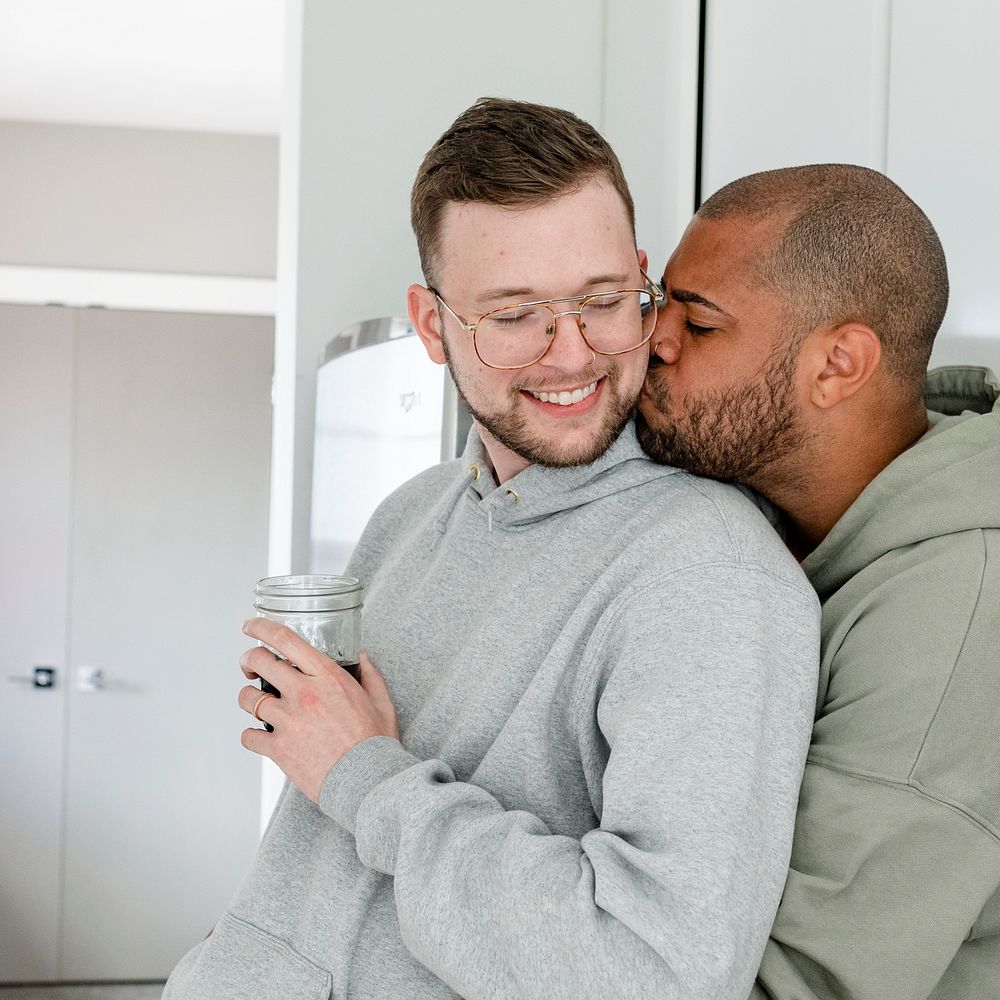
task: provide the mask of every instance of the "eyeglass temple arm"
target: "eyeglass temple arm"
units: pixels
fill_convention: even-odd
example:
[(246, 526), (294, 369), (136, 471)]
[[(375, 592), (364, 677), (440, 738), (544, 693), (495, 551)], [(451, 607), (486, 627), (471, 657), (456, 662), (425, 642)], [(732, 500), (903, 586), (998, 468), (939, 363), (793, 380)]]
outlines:
[(470, 324), (455, 312), (447, 303), (436, 289), (428, 285), (427, 290), (431, 292), (437, 300), (466, 331), (471, 331), (475, 328), (475, 324)]
[(640, 272), (650, 290), (654, 300), (658, 305), (665, 300), (665, 293), (660, 283), (650, 278), (644, 270), (640, 267)]

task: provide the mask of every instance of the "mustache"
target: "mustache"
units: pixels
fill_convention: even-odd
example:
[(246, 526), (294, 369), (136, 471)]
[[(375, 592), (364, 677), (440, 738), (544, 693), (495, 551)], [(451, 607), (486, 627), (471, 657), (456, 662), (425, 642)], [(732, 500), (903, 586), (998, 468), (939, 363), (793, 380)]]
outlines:
[[(606, 376), (614, 384), (620, 374), (620, 366), (612, 363), (606, 370), (602, 371), (593, 366), (589, 366), (577, 373), (569, 373), (558, 377), (563, 384), (584, 385), (598, 381)], [(513, 392), (530, 391), (543, 391), (552, 386), (554, 378), (545, 379), (536, 377), (511, 383), (510, 388)]]
[(652, 356), (647, 371), (644, 386), (645, 392), (657, 410), (666, 410), (670, 403), (671, 396), (668, 384), (660, 377), (661, 373), (658, 369), (664, 366), (663, 362)]

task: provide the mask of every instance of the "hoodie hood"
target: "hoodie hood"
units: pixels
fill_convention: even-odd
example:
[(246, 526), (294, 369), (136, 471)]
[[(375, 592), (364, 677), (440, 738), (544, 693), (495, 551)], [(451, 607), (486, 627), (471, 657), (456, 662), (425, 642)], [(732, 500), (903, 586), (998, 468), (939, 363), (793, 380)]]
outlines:
[(655, 463), (645, 456), (636, 438), (633, 423), (629, 422), (612, 446), (593, 462), (585, 465), (555, 468), (532, 465), (498, 487), (494, 482), (491, 462), (475, 426), (471, 428), (461, 461), (467, 473), (455, 502), (468, 490), (474, 493), (490, 523), (490, 529), (526, 526), (551, 515), (575, 509), (586, 504), (640, 485), (676, 474), (677, 469)]
[(853, 503), (818, 547), (801, 564), (822, 601), (857, 573), (888, 552), (935, 537), (980, 528), (1000, 528), (1000, 382), (988, 368), (948, 367), (930, 371), (925, 396), (931, 428), (912, 446), (884, 469)]

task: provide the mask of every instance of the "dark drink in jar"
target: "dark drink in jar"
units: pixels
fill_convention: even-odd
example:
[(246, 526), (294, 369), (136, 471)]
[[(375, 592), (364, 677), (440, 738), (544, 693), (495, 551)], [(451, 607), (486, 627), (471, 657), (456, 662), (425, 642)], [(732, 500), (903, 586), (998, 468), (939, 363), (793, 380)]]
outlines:
[[(334, 660), (359, 681), (359, 660), (361, 645), (361, 610), (363, 606), (363, 587), (357, 578), (329, 575), (291, 575), (264, 578), (258, 581), (254, 593), (254, 604), (257, 616), (285, 624), (305, 640)], [(280, 697), (280, 691), (261, 678), (261, 690)], [(271, 732), (274, 728), (265, 723), (265, 728)]]

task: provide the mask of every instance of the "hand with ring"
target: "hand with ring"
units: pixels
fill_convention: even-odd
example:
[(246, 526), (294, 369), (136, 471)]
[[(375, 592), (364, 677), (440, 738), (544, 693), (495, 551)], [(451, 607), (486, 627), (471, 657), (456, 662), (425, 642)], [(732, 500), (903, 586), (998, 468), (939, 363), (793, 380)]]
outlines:
[(244, 633), (267, 644), (246, 651), (239, 661), (244, 674), (250, 680), (262, 679), (281, 695), (252, 686), (241, 688), (238, 700), (241, 708), (260, 722), (274, 727), (272, 733), (255, 727), (244, 730), (240, 739), (247, 749), (271, 758), (300, 790), (316, 804), (328, 772), (350, 749), (369, 737), (380, 735), (398, 739), (396, 714), (386, 684), (364, 652), (360, 659), (360, 683), (338, 664), (282, 624), (255, 617), (244, 624)]

